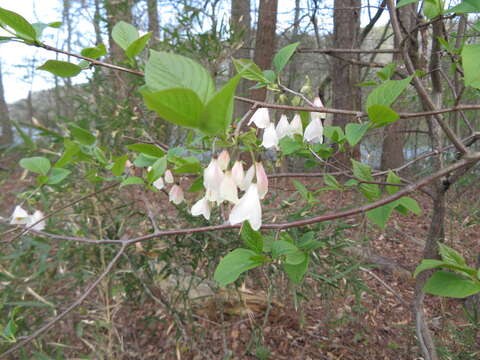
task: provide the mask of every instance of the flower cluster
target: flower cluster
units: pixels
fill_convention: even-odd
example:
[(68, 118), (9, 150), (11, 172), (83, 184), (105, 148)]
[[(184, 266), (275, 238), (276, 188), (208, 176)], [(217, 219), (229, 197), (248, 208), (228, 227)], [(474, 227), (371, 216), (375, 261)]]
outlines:
[[(173, 175), (171, 171), (167, 169), (165, 172), (163, 177), (161, 176), (151, 184), (158, 190), (162, 190), (167, 184), (173, 184), (169, 192), (169, 201), (177, 205), (181, 204), (184, 200), (184, 194), (182, 188), (178, 184), (174, 184), (174, 179)], [(146, 170), (150, 171), (151, 169), (150, 167)]]
[[(323, 122), (326, 116), (325, 113), (319, 113), (315, 112), (311, 113), (311, 119), (304, 132), (303, 129), (302, 122), (299, 114), (296, 114), (293, 118), (291, 122), (289, 122), (287, 116), (283, 114), (277, 124), (277, 125), (270, 121), (269, 113), (267, 108), (259, 108), (253, 115), (248, 124), (254, 123), (258, 129), (264, 129), (262, 146), (266, 148), (271, 148), (278, 149), (278, 144), (281, 139), (287, 136), (292, 137), (296, 134), (303, 136), (304, 140), (311, 143), (323, 143)], [(313, 103), (316, 107), (324, 107), (319, 97), (316, 97)]]
[(39, 210), (35, 211), (32, 215), (29, 215), (27, 211), (20, 206), (16, 206), (11, 216), (10, 223), (11, 224), (25, 225), (29, 227), (34, 224), (36, 224), (32, 228), (33, 230), (42, 231), (45, 227), (45, 221), (37, 222), (44, 217), (43, 213)]
[[(204, 216), (206, 220), (210, 220), (211, 210), (215, 204), (219, 205), (225, 202), (234, 205), (229, 216), (229, 222), (233, 225), (241, 223), (246, 220), (249, 221), (253, 229), (257, 230), (261, 227), (262, 219), (262, 213), (260, 200), (264, 198), (268, 191), (268, 179), (262, 164), (258, 162), (253, 165), (245, 172), (241, 161), (235, 161), (234, 165), (229, 170), (230, 156), (225, 149), (217, 158), (212, 158), (208, 166), (204, 171), (204, 179), (205, 195), (192, 206), (191, 210), (192, 216)], [(244, 191), (243, 196), (239, 198), (239, 191)]]

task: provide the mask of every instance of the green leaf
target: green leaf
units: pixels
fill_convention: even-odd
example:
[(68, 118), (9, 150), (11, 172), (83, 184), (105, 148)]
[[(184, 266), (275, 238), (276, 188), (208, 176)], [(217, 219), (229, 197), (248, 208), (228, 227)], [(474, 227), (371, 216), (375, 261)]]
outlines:
[(390, 106), (407, 87), (414, 76), (410, 76), (406, 78), (401, 80), (390, 80), (386, 81), (373, 90), (367, 97), (366, 106), (367, 111), (373, 105), (379, 105)]
[(51, 167), (50, 161), (47, 158), (43, 157), (31, 157), (29, 158), (24, 158), (20, 160), (19, 165), (23, 168), (28, 170), (34, 173), (46, 176), (48, 173)]
[(328, 185), (331, 189), (338, 190), (338, 191), (342, 190), (342, 187), (336, 179), (336, 178), (329, 174), (325, 174), (323, 178), (325, 184)]
[(100, 58), (101, 56), (105, 56), (107, 53), (105, 45), (102, 43), (95, 47), (86, 48), (82, 49), (81, 54), (81, 55), (89, 58), (96, 59)]
[(178, 125), (193, 128), (199, 128), (200, 118), (205, 108), (197, 95), (193, 90), (182, 88), (174, 88), (155, 92), (151, 92), (144, 87), (141, 91), (146, 105), (149, 109), (153, 110), (161, 117), (168, 121)]
[(61, 168), (56, 167), (52, 168), (49, 176), (47, 182), (49, 184), (57, 184), (64, 180), (71, 172), (70, 170), (62, 168)]
[(261, 233), (252, 229), (248, 221), (243, 224), (242, 228), (241, 237), (247, 247), (257, 253), (261, 254), (263, 250), (263, 237)]
[(445, 265), (445, 262), (440, 260), (434, 259), (423, 259), (421, 263), (417, 267), (414, 272), (413, 277), (415, 277), (421, 272), (432, 269), (442, 267)]
[(253, 268), (260, 266), (263, 262), (258, 259), (257, 253), (251, 250), (239, 248), (234, 250), (228, 254), (221, 260), (214, 273), (214, 279), (223, 287), (237, 280), (242, 273)]
[(367, 215), (370, 221), (378, 226), (382, 229), (384, 229), (387, 222), (393, 210), (395, 205), (391, 203), (388, 203), (388, 204), (378, 207), (369, 211), (367, 211)]
[(118, 176), (122, 175), (125, 169), (126, 161), (128, 160), (128, 156), (127, 155), (123, 155), (116, 158), (115, 160), (112, 168), (111, 171), (113, 175)]
[(16, 121), (11, 121), (12, 124), (15, 128), (24, 142), (27, 147), (31, 149), (36, 149), (36, 144), (23, 130)]
[(342, 143), (345, 138), (345, 136), (344, 132), (342, 128), (338, 126), (325, 126), (324, 129), (324, 136), (329, 139), (336, 143)]
[[(193, 181), (190, 187), (187, 191), (192, 193), (200, 191), (204, 189), (203, 182), (203, 178), (204, 177), (200, 176)], [(244, 225), (246, 223), (245, 221)]]
[[(373, 177), (371, 174), (371, 168), (369, 165), (363, 164), (353, 159), (351, 159), (354, 176), (358, 178), (365, 181), (374, 181)], [(377, 184), (372, 184), (360, 183), (360, 189), (366, 198), (370, 200), (374, 200), (380, 197), (380, 190)]]
[(164, 174), (167, 168), (167, 157), (165, 156), (156, 161), (151, 167), (151, 169), (148, 173), (147, 176), (147, 180), (150, 184), (157, 180), (158, 178)]
[(135, 176), (131, 176), (127, 178), (120, 183), (120, 188), (124, 186), (133, 185), (140, 185), (144, 184), (144, 182), (142, 178)]
[(402, 0), (398, 2), (396, 7), (399, 8), (409, 4), (418, 2), (420, 0)]
[(286, 264), (293, 265), (298, 265), (304, 262), (307, 256), (307, 254), (300, 250), (295, 250), (297, 251), (291, 252), (286, 254), (285, 261)]
[(276, 259), (280, 258), (280, 256), (286, 255), (290, 253), (298, 252), (298, 248), (292, 243), (284, 240), (276, 240), (278, 241), (274, 241), (271, 247), (272, 257)]
[(440, 271), (436, 271), (430, 279), (428, 279), (423, 289), (424, 292), (435, 295), (456, 298), (464, 298), (480, 292), (480, 283), (465, 278), (452, 272)]
[(118, 22), (112, 30), (112, 34), (111, 35), (116, 44), (124, 50), (127, 50), (132, 43), (139, 38), (138, 30), (132, 25), (123, 21)]
[(295, 265), (284, 263), (284, 269), (288, 276), (290, 280), (291, 281), (296, 284), (300, 284), (302, 282), (305, 275), (308, 269), (309, 260), (309, 256), (307, 255), (305, 259), (302, 263)]
[(206, 105), (200, 121), (199, 128), (204, 133), (209, 135), (224, 134), (231, 123), (233, 112), (234, 96), (238, 83), (241, 79), (241, 75), (237, 75), (229, 80), (226, 85), (213, 96)]
[(368, 108), (368, 113), (369, 117), (373, 124), (373, 128), (376, 128), (384, 126), (388, 124), (396, 121), (400, 118), (398, 114), (388, 106), (374, 104)]
[(76, 154), (80, 152), (80, 146), (76, 143), (68, 139), (64, 139), (64, 151), (61, 157), (57, 161), (54, 166), (60, 168), (70, 163), (72, 159)]
[(418, 203), (415, 199), (408, 197), (403, 197), (398, 200), (394, 203), (398, 206), (400, 205), (415, 214), (418, 215), (422, 213), (422, 209), (420, 207)]
[(153, 165), (158, 159), (158, 157), (154, 157), (146, 154), (141, 153), (134, 161), (134, 165), (137, 167), (147, 167)]
[(250, 80), (261, 83), (268, 83), (269, 81), (264, 75), (260, 68), (250, 59), (234, 59), (232, 60), (236, 70), (241, 77)]
[(264, 77), (266, 78), (268, 83), (275, 83), (276, 81), (276, 75), (274, 71), (270, 70), (264, 70), (263, 73)]
[(162, 149), (157, 146), (152, 144), (137, 143), (135, 144), (131, 144), (127, 145), (128, 149), (133, 151), (146, 154), (152, 156), (157, 157), (161, 157), (165, 155), (165, 153)]
[(35, 41), (37, 38), (36, 32), (34, 28), (25, 18), (18, 14), (0, 7), (0, 26), (10, 32), (11, 30), (19, 38), (29, 41)]
[(432, 19), (440, 15), (442, 15), (443, 11), (443, 0), (424, 0), (423, 6), (423, 10), (424, 14), (427, 18)]
[(294, 53), (297, 47), (299, 46), (300, 42), (297, 42), (286, 46), (279, 50), (275, 56), (274, 57), (272, 62), (275, 70), (278, 75), (284, 68)]
[[(401, 184), (401, 179), (391, 170), (389, 170), (387, 177), (386, 182), (394, 184)], [(391, 186), (387, 185), (386, 188), (387, 192), (391, 195), (396, 193), (399, 189), (399, 187), (395, 186)]]
[(439, 252), (443, 261), (447, 263), (451, 263), (456, 264), (462, 266), (466, 266), (466, 262), (462, 255), (455, 250), (441, 243), (438, 243), (439, 248)]
[(279, 146), (284, 156), (285, 155), (290, 155), (295, 153), (304, 149), (304, 145), (303, 141), (298, 141), (297, 139), (286, 136), (282, 138), (279, 142)]
[(93, 135), (88, 131), (82, 128), (75, 125), (70, 125), (69, 128), (70, 134), (79, 142), (84, 145), (85, 145), (89, 146), (94, 144), (96, 140), (95, 136)]
[(464, 72), (464, 81), (466, 86), (470, 86), (475, 88), (480, 89), (480, 73), (478, 70), (478, 60), (480, 57), (480, 44), (473, 44), (471, 45), (464, 45), (461, 53), (462, 61)]
[(397, 64), (395, 63), (389, 63), (379, 71), (377, 72), (377, 76), (381, 78), (381, 79), (385, 81), (390, 79), (394, 74), (396, 69)]
[(345, 135), (348, 142), (352, 147), (356, 145), (363, 137), (366, 132), (369, 128), (369, 124), (367, 123), (362, 124), (354, 123), (348, 123), (345, 128)]
[(297, 190), (305, 200), (309, 201), (310, 199), (309, 195), (310, 193), (308, 189), (300, 182), (296, 180), (292, 180), (292, 181), (294, 185)]
[(173, 157), (169, 154), (168, 159), (168, 160), (176, 165), (175, 170), (175, 172), (180, 174), (183, 173), (201, 173), (203, 169), (202, 165), (197, 157)]
[(132, 42), (125, 51), (126, 55), (130, 58), (132, 59), (136, 56), (138, 55), (144, 50), (147, 43), (151, 37), (153, 33), (149, 32)]
[(194, 92), (198, 97), (202, 104), (207, 103), (215, 91), (215, 86), (210, 74), (203, 66), (188, 58), (180, 55), (164, 52), (158, 52), (151, 49), (149, 58), (145, 68), (145, 79), (147, 87), (153, 92), (174, 88), (179, 88), (188, 89)]
[(479, 13), (480, 11), (480, 3), (476, 0), (463, 0), (461, 3), (447, 10), (446, 13), (466, 14), (469, 13)]
[(66, 78), (73, 77), (77, 75), (81, 72), (82, 68), (77, 65), (67, 62), (55, 60), (48, 60), (42, 65), (36, 68), (38, 69), (47, 71), (55, 75)]

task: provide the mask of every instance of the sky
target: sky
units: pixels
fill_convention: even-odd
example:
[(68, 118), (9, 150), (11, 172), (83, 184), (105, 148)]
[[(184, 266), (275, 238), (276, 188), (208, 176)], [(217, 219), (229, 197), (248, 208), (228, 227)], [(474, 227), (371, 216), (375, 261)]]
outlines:
[[(0, 43), (0, 61), (2, 65), (3, 80), (7, 102), (11, 103), (27, 97), (29, 91), (36, 91), (53, 87), (53, 76), (48, 73), (34, 69), (49, 59), (56, 59), (56, 54), (19, 43)], [(62, 20), (62, 0), (0, 0), (0, 7), (19, 13), (32, 23), (39, 22), (47, 23)], [(93, 28), (91, 24), (91, 14), (86, 14), (82, 11), (83, 16), (73, 18), (76, 22), (76, 28), (81, 29), (85, 37), (82, 41), (84, 46), (93, 46)], [(295, 5), (295, 0), (279, 0), (279, 30), (286, 27), (291, 18), (291, 10)], [(42, 40), (49, 45), (61, 48), (64, 37), (64, 29), (45, 29)], [(85, 75), (73, 78), (74, 83), (83, 82), (87, 79)], [(368, 22), (368, 14), (364, 12), (362, 18), (362, 26)], [(379, 24), (385, 24), (388, 18), (385, 13)], [(325, 0), (326, 6), (333, 5), (333, 0)], [(59, 60), (67, 60), (60, 56)]]

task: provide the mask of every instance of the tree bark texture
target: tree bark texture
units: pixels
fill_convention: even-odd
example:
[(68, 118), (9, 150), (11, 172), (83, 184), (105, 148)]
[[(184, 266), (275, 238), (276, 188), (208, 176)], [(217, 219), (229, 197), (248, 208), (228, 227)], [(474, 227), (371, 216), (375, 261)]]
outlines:
[(147, 0), (147, 4), (148, 26), (148, 31), (153, 33), (152, 34), (152, 42), (154, 48), (159, 42), (160, 40), (160, 31), (158, 11), (158, 7), (157, 0)]
[(0, 149), (12, 144), (13, 142), (13, 132), (7, 104), (5, 98), (3, 83), (1, 63), (0, 61), (0, 124), (1, 128), (0, 145)]

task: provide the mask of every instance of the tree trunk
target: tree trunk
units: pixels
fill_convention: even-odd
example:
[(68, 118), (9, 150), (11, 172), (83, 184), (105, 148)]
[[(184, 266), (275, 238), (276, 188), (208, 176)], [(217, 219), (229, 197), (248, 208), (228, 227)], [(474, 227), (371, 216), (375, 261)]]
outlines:
[[(359, 82), (360, 70), (359, 66), (351, 64), (348, 60), (358, 60), (358, 54), (339, 54), (340, 58), (335, 57), (331, 59), (332, 69), (330, 74), (334, 74), (332, 81), (333, 108), (351, 110), (360, 110), (361, 106), (361, 97), (360, 88), (354, 85)], [(354, 49), (359, 47), (360, 19), (361, 0), (334, 0), (334, 17), (333, 46), (336, 48)], [(334, 159), (348, 166), (350, 165), (350, 158), (354, 158), (359, 159), (360, 155), (359, 146), (354, 147), (356, 148), (350, 149), (343, 153), (339, 153)], [(333, 121), (333, 125), (344, 128), (346, 124), (355, 120), (352, 116), (340, 114), (334, 114)]]
[(13, 132), (7, 104), (5, 100), (2, 75), (1, 62), (0, 63), (0, 125), (1, 129), (0, 144), (0, 148), (7, 147), (13, 143)]
[[(270, 69), (275, 49), (276, 37), (276, 32), (275, 34), (276, 26), (277, 10), (278, 0), (260, 0), (257, 27), (255, 46), (254, 62), (263, 70)], [(260, 89), (255, 89), (251, 91), (251, 97), (256, 100), (260, 101), (264, 101), (266, 97), (266, 88), (262, 88)]]
[(148, 31), (152, 32), (152, 42), (154, 48), (160, 41), (160, 31), (159, 24), (158, 9), (157, 0), (147, 0), (148, 27)]
[[(233, 54), (233, 58), (243, 58), (250, 59), (251, 33), (251, 29), (250, 0), (231, 0), (231, 26), (237, 39), (243, 42), (242, 48)], [(250, 106), (248, 103), (238, 102), (235, 104), (234, 115), (235, 118), (243, 116), (248, 110)], [(240, 96), (247, 96), (249, 87), (253, 85), (252, 83), (242, 79), (237, 88), (236, 94)]]
[[(405, 160), (403, 152), (405, 137), (406, 121), (400, 120), (384, 128), (384, 133), (382, 149), (381, 164), (381, 169), (385, 170), (397, 168), (404, 164)], [(417, 4), (409, 4), (398, 9), (397, 11), (399, 20), (402, 24), (403, 36), (408, 35), (404, 32), (406, 31), (410, 33), (411, 40), (407, 42), (412, 59), (413, 60), (416, 56), (412, 57), (413, 54), (417, 52), (418, 46), (416, 41), (416, 33), (411, 33), (412, 29), (417, 25), (417, 19), (416, 8)], [(395, 53), (393, 59), (395, 63), (400, 64), (402, 60), (402, 56), (401, 53)], [(400, 48), (401, 39), (394, 37), (395, 48)]]

